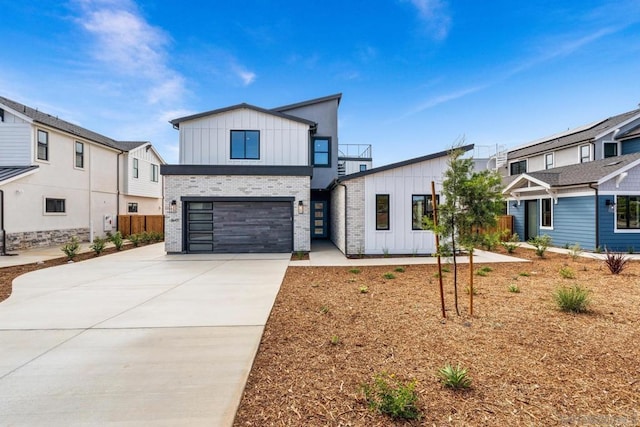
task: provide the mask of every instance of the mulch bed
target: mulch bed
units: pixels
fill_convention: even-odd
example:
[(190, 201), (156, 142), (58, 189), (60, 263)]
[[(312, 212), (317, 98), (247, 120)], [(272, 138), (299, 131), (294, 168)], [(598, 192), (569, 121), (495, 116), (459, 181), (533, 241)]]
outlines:
[[(490, 264), (485, 277), (474, 275), (474, 316), (468, 315), (469, 266), (458, 266), (460, 317), (454, 312), (452, 272), (444, 273), (447, 319), (442, 319), (436, 265), (409, 265), (404, 272), (394, 272), (394, 267), (361, 267), (358, 274), (345, 267), (289, 267), (268, 322), (234, 424), (238, 426), (372, 426), (401, 425), (637, 425), (640, 421), (640, 313), (640, 263), (632, 262), (620, 276), (610, 274), (603, 262), (547, 252), (545, 259), (538, 259), (531, 250), (517, 249), (516, 256), (533, 260), (527, 263)], [(396, 421), (368, 409), (361, 388), (383, 371), (403, 381), (416, 380), (422, 418), (417, 421)], [(558, 311), (551, 295), (558, 286), (577, 284), (591, 289), (591, 310), (583, 315)], [(455, 391), (444, 388), (437, 378), (437, 371), (447, 363), (467, 367), (473, 382), (469, 391)], [(558, 271), (565, 266), (575, 274), (576, 279), (564, 279)], [(508, 291), (512, 283), (520, 287), (520, 294)], [(386, 272), (393, 272), (395, 279), (382, 278)]]

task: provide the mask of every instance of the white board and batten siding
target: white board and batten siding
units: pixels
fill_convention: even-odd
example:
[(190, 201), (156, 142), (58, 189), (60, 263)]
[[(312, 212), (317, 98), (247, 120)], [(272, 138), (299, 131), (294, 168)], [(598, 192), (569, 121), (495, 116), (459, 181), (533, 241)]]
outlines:
[[(383, 254), (386, 250), (390, 254), (427, 254), (436, 253), (434, 232), (423, 230), (412, 230), (412, 195), (431, 195), (431, 181), (436, 182), (436, 194), (440, 194), (443, 174), (447, 167), (448, 157), (445, 156), (372, 174), (365, 177), (365, 254)], [(389, 194), (390, 230), (376, 230), (376, 194)]]
[[(126, 195), (156, 198), (162, 198), (162, 178), (159, 173), (160, 166), (163, 162), (154, 152), (152, 149), (147, 149), (148, 145), (143, 145), (128, 152), (126, 156), (126, 171), (123, 190)], [(133, 178), (133, 159), (138, 159), (138, 178)], [(152, 181), (152, 165), (158, 166), (158, 181)]]
[[(309, 165), (309, 125), (303, 123), (250, 109), (241, 108), (180, 123), (180, 164), (239, 165), (271, 165), (304, 166)], [(231, 159), (230, 146), (230, 130), (260, 130), (260, 158), (256, 160)]]

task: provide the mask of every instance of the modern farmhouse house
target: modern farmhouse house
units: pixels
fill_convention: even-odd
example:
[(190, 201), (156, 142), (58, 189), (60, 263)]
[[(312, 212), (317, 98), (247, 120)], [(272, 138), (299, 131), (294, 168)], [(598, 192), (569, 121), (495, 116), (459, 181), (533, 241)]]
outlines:
[(433, 253), (434, 234), (418, 227), (422, 215), (427, 214), (431, 180), (441, 181), (448, 153), (444, 152), (378, 168), (372, 168), (371, 146), (351, 146), (339, 144), (338, 127), (338, 110), (341, 93), (272, 109), (267, 109), (243, 103), (170, 121), (179, 132), (180, 164), (161, 166), (165, 189), (165, 246), (168, 253), (282, 252), (310, 251), (312, 239), (331, 239), (346, 255), (394, 253)]
[(61, 244), (74, 235), (85, 241), (116, 229), (117, 213), (136, 212), (146, 214), (162, 214), (162, 186), (158, 169), (164, 162), (149, 142), (120, 142), (6, 98), (0, 96), (0, 225), (0, 253), (33, 247)]

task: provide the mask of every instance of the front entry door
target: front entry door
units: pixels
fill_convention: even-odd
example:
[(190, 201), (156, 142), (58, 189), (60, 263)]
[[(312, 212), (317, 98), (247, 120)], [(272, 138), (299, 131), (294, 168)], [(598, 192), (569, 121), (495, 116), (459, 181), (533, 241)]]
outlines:
[(525, 241), (535, 237), (538, 235), (538, 207), (537, 200), (526, 200), (525, 203)]
[(311, 235), (312, 239), (322, 239), (328, 237), (328, 228), (327, 205), (327, 201), (311, 201)]

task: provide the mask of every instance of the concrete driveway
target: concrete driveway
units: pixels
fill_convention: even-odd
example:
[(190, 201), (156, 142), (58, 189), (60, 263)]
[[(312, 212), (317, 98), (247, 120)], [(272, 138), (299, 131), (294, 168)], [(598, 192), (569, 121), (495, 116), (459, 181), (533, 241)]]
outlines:
[(19, 277), (14, 283), (13, 296), (0, 304), (0, 425), (32, 426), (109, 425), (224, 426), (231, 425), (266, 322), (289, 262), (289, 254), (243, 255), (164, 255), (162, 243), (78, 263), (41, 270)]

